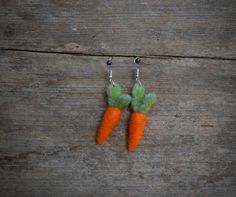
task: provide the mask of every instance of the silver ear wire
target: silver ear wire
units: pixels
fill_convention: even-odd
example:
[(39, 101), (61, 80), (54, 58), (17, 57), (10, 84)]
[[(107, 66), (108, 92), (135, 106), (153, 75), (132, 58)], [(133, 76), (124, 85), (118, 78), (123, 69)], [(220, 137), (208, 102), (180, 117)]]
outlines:
[(112, 71), (111, 67), (112, 63), (112, 58), (111, 57), (107, 60), (106, 64), (107, 62), (108, 70), (108, 76), (110, 83), (112, 83), (114, 86), (114, 82), (112, 78)]
[(137, 56), (134, 60), (134, 62), (136, 66), (136, 76), (135, 74), (136, 79), (135, 77), (136, 82), (140, 84), (141, 86), (142, 84), (140, 80), (139, 73), (140, 75), (139, 64), (141, 63), (141, 59), (138, 57)]

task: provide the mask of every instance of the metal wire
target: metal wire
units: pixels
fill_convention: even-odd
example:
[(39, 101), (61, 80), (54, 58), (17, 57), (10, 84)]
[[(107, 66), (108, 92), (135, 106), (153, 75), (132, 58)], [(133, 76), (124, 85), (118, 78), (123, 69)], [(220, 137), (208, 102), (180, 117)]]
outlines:
[(134, 60), (134, 62), (136, 66), (136, 72), (135, 79), (138, 84), (139, 82), (139, 85), (143, 85), (142, 84), (140, 80), (140, 76), (139, 78), (140, 74), (140, 68), (139, 70), (140, 58), (138, 57), (137, 56)]
[(112, 78), (113, 77), (112, 74), (112, 67), (111, 69), (112, 62), (112, 58), (110, 57), (107, 61), (108, 71), (108, 75), (109, 81), (113, 86), (115, 83)]
[(109, 73), (108, 71), (109, 76), (108, 77), (111, 84), (112, 82), (113, 86), (115, 82), (113, 81), (112, 76), (112, 70), (113, 69), (109, 68)]

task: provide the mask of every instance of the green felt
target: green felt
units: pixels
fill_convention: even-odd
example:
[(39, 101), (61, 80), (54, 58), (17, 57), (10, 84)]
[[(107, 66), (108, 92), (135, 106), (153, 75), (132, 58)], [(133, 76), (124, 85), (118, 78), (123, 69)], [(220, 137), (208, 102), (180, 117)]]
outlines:
[(143, 96), (144, 94), (144, 87), (141, 85), (137, 83), (136, 83), (133, 88), (132, 91), (132, 99), (131, 104), (134, 111), (139, 111), (139, 106), (141, 105)]
[(132, 91), (132, 98), (131, 103), (133, 110), (133, 111), (137, 112), (141, 112), (146, 113), (151, 107), (156, 100), (156, 94), (154, 93), (149, 93), (145, 95), (144, 94), (144, 90), (145, 90), (143, 86), (138, 83), (136, 83), (133, 88)]
[(118, 107), (122, 109), (128, 106), (131, 101), (131, 96), (127, 94), (121, 94), (118, 101)]
[(108, 99), (108, 105), (111, 106), (118, 107), (118, 108), (122, 109), (128, 106), (131, 100), (131, 96), (126, 94), (122, 94), (120, 85), (117, 83), (113, 83), (115, 84), (110, 84), (108, 87), (107, 91)]

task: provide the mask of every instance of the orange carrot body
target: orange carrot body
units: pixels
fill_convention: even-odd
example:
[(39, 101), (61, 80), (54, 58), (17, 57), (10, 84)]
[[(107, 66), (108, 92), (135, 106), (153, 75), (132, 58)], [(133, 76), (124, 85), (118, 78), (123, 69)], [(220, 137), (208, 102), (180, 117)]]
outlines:
[(114, 127), (115, 127), (119, 120), (121, 115), (121, 109), (120, 109), (117, 107), (108, 106), (105, 111), (104, 113), (97, 132), (97, 142), (98, 144), (102, 144), (104, 140), (108, 137)]
[(133, 112), (131, 115), (129, 122), (129, 128), (128, 145), (128, 151), (131, 151), (135, 149), (139, 142), (142, 136), (147, 121), (146, 114), (141, 112)]

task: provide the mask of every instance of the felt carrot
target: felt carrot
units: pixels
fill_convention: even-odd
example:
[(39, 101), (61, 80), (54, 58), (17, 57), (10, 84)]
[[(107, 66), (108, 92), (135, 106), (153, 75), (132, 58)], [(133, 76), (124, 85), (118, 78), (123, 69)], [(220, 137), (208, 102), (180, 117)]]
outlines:
[(133, 111), (130, 117), (129, 123), (129, 127), (128, 146), (128, 151), (131, 151), (135, 149), (139, 142), (142, 136), (147, 122), (146, 113), (151, 107), (156, 100), (156, 94), (154, 93), (149, 93), (144, 96), (144, 88), (142, 84), (136, 83), (133, 88), (132, 91), (132, 98), (131, 103)]
[(104, 140), (108, 137), (114, 127), (115, 127), (119, 120), (122, 112), (122, 109), (127, 106), (128, 106), (131, 100), (131, 96), (130, 96), (126, 94), (122, 94), (121, 91), (120, 85), (117, 83), (111, 83), (108, 87), (107, 91), (108, 99), (108, 105), (104, 113), (97, 132), (97, 139), (96, 139), (98, 144), (102, 144)]

